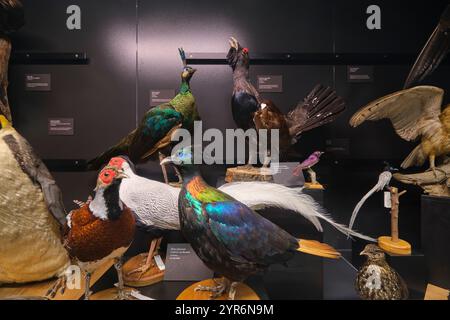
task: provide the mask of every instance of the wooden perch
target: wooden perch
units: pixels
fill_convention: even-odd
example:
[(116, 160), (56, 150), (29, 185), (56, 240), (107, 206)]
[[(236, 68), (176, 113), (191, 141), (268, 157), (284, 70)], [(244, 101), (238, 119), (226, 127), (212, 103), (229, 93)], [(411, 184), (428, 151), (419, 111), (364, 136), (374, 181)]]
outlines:
[(407, 241), (400, 239), (399, 234), (399, 228), (398, 224), (399, 216), (399, 211), (400, 197), (408, 191), (399, 192), (398, 188), (394, 187), (390, 187), (389, 189), (391, 197), (391, 236), (383, 236), (378, 239), (378, 243), (381, 248), (386, 251), (393, 254), (402, 255), (411, 255), (411, 245)]
[(407, 184), (416, 185), (424, 189), (425, 193), (435, 196), (442, 197), (450, 197), (450, 192), (449, 188), (450, 184), (450, 163), (439, 166), (436, 169), (436, 174), (432, 171), (427, 171), (422, 173), (405, 175), (406, 174), (394, 174), (393, 178), (400, 182)]

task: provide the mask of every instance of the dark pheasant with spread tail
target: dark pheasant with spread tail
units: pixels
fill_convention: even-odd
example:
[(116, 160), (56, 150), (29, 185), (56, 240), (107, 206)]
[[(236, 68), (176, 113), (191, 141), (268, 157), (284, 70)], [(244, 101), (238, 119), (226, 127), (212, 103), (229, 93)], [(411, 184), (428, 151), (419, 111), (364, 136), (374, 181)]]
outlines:
[(231, 38), (230, 43), (230, 49), (227, 58), (229, 64), (233, 70), (233, 77), (234, 83), (232, 99), (232, 109), (233, 117), (238, 127), (246, 130), (250, 128), (273, 130), (276, 129), (280, 130), (280, 152), (286, 151), (292, 144), (296, 143), (302, 133), (332, 122), (345, 110), (345, 103), (343, 99), (337, 95), (333, 89), (321, 85), (317, 85), (306, 98), (302, 101), (291, 111), (286, 115), (281, 112), (271, 100), (262, 100), (256, 88), (250, 83), (249, 76), (249, 67), (250, 61), (248, 49), (242, 47), (236, 39)]

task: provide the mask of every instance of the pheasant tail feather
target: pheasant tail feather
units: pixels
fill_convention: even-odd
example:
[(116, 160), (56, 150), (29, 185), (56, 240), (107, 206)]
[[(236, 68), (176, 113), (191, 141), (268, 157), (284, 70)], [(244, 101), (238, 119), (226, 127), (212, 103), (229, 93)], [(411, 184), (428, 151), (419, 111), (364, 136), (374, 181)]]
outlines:
[(330, 246), (324, 243), (321, 243), (317, 241), (300, 239), (298, 242), (299, 247), (297, 251), (304, 253), (313, 255), (321, 257), (334, 259), (338, 259), (342, 256), (341, 255), (337, 250)]

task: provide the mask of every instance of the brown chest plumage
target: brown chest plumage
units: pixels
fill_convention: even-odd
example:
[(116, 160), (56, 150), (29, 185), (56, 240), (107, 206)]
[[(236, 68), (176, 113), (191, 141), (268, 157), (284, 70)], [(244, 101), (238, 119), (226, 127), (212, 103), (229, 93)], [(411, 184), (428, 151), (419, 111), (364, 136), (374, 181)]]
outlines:
[(358, 273), (355, 285), (358, 293), (362, 299), (367, 300), (406, 300), (408, 297), (408, 290), (404, 281), (397, 272), (393, 269), (384, 261), (380, 263), (366, 262)]
[(281, 150), (285, 150), (289, 148), (291, 144), (291, 137), (289, 132), (289, 128), (284, 115), (282, 113), (273, 103), (268, 101), (264, 101), (267, 105), (267, 107), (256, 112), (254, 118), (255, 126), (257, 130), (264, 129), (268, 130), (270, 136), (270, 130), (279, 130), (279, 135), (280, 139), (279, 141)]
[(135, 227), (135, 219), (130, 209), (125, 207), (119, 219), (115, 220), (102, 220), (94, 216), (89, 209), (87, 204), (77, 210), (73, 211), (71, 219), (71, 228), (68, 233), (65, 240), (65, 245), (71, 257), (75, 258), (80, 261), (85, 262), (97, 261), (108, 256), (114, 251), (120, 248), (129, 247), (134, 237)]

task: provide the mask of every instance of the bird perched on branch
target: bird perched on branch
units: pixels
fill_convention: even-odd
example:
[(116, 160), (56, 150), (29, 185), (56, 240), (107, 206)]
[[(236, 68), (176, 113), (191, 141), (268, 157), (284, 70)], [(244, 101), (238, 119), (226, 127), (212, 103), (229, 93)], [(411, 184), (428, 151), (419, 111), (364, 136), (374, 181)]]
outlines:
[(21, 28), (24, 24), (24, 11), (21, 2), (17, 0), (0, 0), (0, 113), (4, 115), (9, 122), (12, 123), (11, 113), (7, 94), (8, 80), (8, 67), (11, 50), (11, 42), (9, 38), (9, 34)]
[[(293, 172), (294, 175), (299, 176), (302, 171), (307, 169), (311, 171), (310, 174), (314, 173), (311, 168), (320, 162), (320, 158), (324, 153), (320, 151), (317, 151), (312, 154), (305, 160), (296, 167)], [(318, 181), (312, 181), (312, 183), (316, 183)]]
[[(138, 272), (142, 275), (150, 269), (164, 231), (171, 230), (180, 230), (180, 224), (178, 206), (178, 199), (181, 189), (136, 175), (133, 163), (126, 157), (122, 156), (111, 159), (106, 168), (113, 167), (123, 171), (127, 178), (123, 180), (120, 186), (120, 200), (135, 213), (137, 226), (155, 236), (149, 247), (149, 252), (142, 266), (130, 272), (129, 275)], [(311, 197), (296, 190), (278, 184), (258, 182), (243, 182), (226, 184), (218, 188), (249, 207), (255, 210), (266, 208), (279, 208), (297, 213), (309, 220), (320, 231), (324, 231), (319, 219), (325, 221), (344, 233), (350, 232), (356, 236), (360, 235), (333, 221)]]
[(225, 281), (214, 288), (198, 288), (198, 290), (212, 292), (212, 298), (216, 298), (227, 292), (230, 299), (234, 298), (237, 283), (244, 281), (248, 276), (265, 270), (272, 264), (283, 263), (291, 259), (296, 251), (328, 258), (340, 258), (340, 253), (330, 246), (319, 242), (295, 238), (280, 228), (228, 194), (209, 185), (204, 181), (193, 162), (193, 157), (190, 148), (185, 148), (180, 150), (170, 158), (163, 160), (177, 165), (183, 177), (183, 187), (179, 197), (179, 205), (181, 229), (184, 236), (190, 243), (201, 260), (213, 271), (225, 277)]
[(352, 228), (358, 214), (360, 210), (364, 204), (374, 193), (382, 191), (386, 188), (389, 187), (390, 182), (392, 178), (392, 172), (397, 170), (396, 169), (391, 167), (387, 162), (383, 172), (379, 175), (379, 178), (377, 183), (358, 203), (353, 211), (350, 221), (349, 226), (350, 230)]
[[(127, 155), (135, 164), (145, 162), (159, 152), (169, 155), (172, 143), (171, 138), (177, 129), (183, 128), (191, 131), (193, 130), (194, 122), (200, 119), (196, 106), (195, 99), (190, 88), (190, 80), (197, 70), (188, 66), (184, 50), (178, 49), (184, 66), (181, 75), (182, 82), (179, 93), (169, 102), (149, 110), (144, 116), (138, 128), (125, 137), (116, 145), (98, 157), (88, 162), (90, 169), (98, 169), (109, 161), (112, 157), (120, 155)], [(164, 180), (168, 183), (167, 173), (163, 165)]]
[(420, 86), (400, 91), (381, 98), (370, 103), (355, 114), (349, 122), (353, 127), (357, 127), (367, 120), (372, 120), (389, 119), (393, 125), (396, 132), (400, 137), (407, 141), (413, 141), (420, 137), (421, 142), (404, 161), (401, 166), (405, 169), (415, 165), (422, 166), (428, 159), (429, 161), (431, 170), (435, 171), (435, 161), (436, 157), (447, 155), (450, 151), (450, 104), (441, 112), (444, 94), (444, 90), (437, 87), (429, 86)]
[(62, 244), (62, 236), (61, 231), (66, 223), (66, 212), (62, 200), (61, 192), (51, 174), (29, 144), (12, 126), (4, 115), (0, 113), (0, 238), (2, 242), (0, 246), (0, 283), (22, 283), (39, 281), (49, 279), (62, 273), (70, 263), (67, 253)]
[[(114, 259), (119, 281), (118, 294), (118, 299), (126, 299), (127, 295), (124, 290), (124, 285), (122, 275), (122, 257), (133, 241), (135, 229), (135, 220), (132, 211), (124, 205), (119, 196), (119, 191), (122, 180), (127, 177), (120, 171), (113, 167), (107, 167), (99, 174), (94, 199), (83, 204), (79, 208), (69, 213), (67, 227), (64, 243), (71, 257), (85, 273), (85, 300), (89, 300), (90, 294), (90, 277), (94, 271), (108, 260)], [(63, 276), (47, 294), (53, 297), (61, 287), (64, 292), (65, 276)]]
[(405, 282), (401, 277), (393, 268), (389, 266), (385, 259), (385, 252), (376, 245), (370, 244), (359, 254), (367, 256), (367, 260), (358, 272), (355, 285), (356, 290), (360, 297), (365, 300), (405, 300), (408, 298), (409, 294), (407, 286)]
[(312, 90), (310, 94), (293, 109), (288, 114), (284, 115), (273, 101), (261, 99), (259, 94), (255, 87), (250, 83), (249, 76), (249, 50), (242, 47), (236, 39), (231, 38), (230, 43), (231, 47), (227, 56), (228, 62), (233, 71), (233, 77), (234, 83), (232, 99), (232, 109), (233, 117), (238, 127), (246, 130), (250, 128), (263, 129), (271, 130), (275, 129), (279, 130), (280, 136), (280, 148), (279, 152), (282, 153), (289, 149), (291, 145), (297, 142), (301, 134), (308, 131), (334, 121), (345, 109), (345, 103), (341, 97), (337, 96), (336, 92), (330, 88), (318, 85)]
[(442, 15), (438, 24), (419, 55), (406, 80), (404, 88), (409, 88), (418, 82), (420, 82), (437, 69), (437, 68), (445, 58), (450, 51), (450, 5), (448, 5)]

